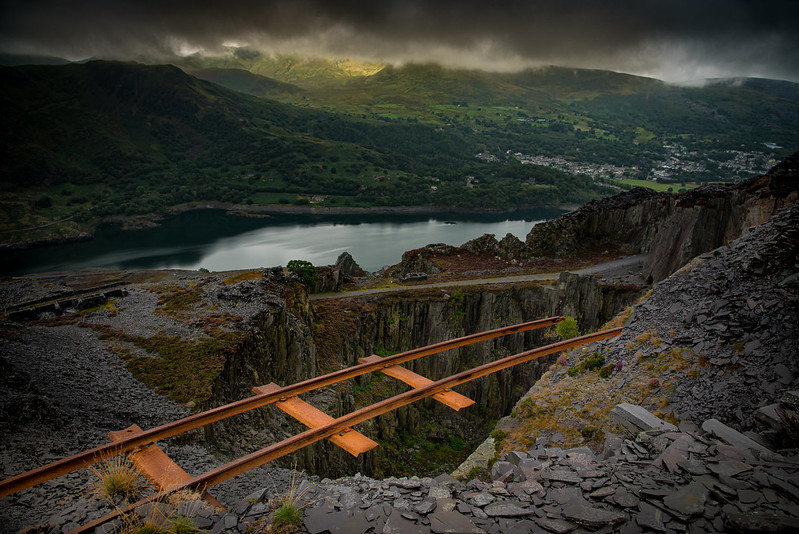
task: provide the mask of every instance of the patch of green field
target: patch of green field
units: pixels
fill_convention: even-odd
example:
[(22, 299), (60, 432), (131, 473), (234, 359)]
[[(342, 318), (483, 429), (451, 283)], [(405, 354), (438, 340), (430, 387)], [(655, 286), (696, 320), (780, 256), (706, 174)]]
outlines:
[(621, 180), (613, 180), (610, 182), (622, 185), (626, 185), (632, 187), (645, 187), (658, 192), (679, 192), (682, 190), (690, 190), (699, 186), (700, 184), (693, 182), (687, 182), (683, 183), (679, 182), (671, 183), (662, 183), (646, 180), (625, 179)]

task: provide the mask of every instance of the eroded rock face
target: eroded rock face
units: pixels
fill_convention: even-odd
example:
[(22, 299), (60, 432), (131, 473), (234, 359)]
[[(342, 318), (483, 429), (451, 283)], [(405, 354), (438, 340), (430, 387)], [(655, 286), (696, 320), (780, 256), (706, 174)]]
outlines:
[(615, 246), (627, 254), (650, 254), (643, 270), (653, 283), (662, 280), (697, 256), (726, 244), (741, 236), (752, 226), (764, 223), (780, 209), (796, 201), (799, 196), (799, 152), (773, 168), (764, 176), (733, 185), (704, 186), (683, 194), (671, 195), (638, 188), (616, 196), (588, 203), (574, 212), (535, 226), (526, 238), (528, 254), (534, 256), (570, 256), (587, 247)]
[(358, 264), (349, 253), (345, 251), (340, 254), (335, 263), (335, 267), (341, 271), (344, 275), (352, 277), (363, 276), (367, 274)]

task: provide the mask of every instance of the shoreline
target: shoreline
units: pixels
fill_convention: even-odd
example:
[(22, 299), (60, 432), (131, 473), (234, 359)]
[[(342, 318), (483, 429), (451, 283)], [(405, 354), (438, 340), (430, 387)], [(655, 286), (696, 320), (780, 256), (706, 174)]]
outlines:
[(331, 216), (360, 215), (413, 215), (445, 213), (460, 214), (496, 214), (511, 213), (531, 209), (560, 209), (567, 213), (576, 210), (579, 205), (542, 205), (521, 207), (507, 210), (483, 208), (437, 208), (426, 206), (343, 207), (328, 207), (308, 205), (304, 206), (276, 204), (268, 205), (253, 205), (218, 202), (195, 202), (174, 206), (160, 212), (133, 216), (113, 216), (92, 223), (76, 235), (59, 238), (24, 241), (17, 243), (0, 242), (0, 250), (11, 251), (22, 251), (52, 246), (91, 241), (98, 227), (108, 224), (114, 224), (126, 231), (134, 231), (161, 226), (159, 222), (169, 217), (192, 211), (207, 210), (215, 210), (226, 211), (228, 216), (234, 216), (258, 218), (273, 215), (327, 215)]

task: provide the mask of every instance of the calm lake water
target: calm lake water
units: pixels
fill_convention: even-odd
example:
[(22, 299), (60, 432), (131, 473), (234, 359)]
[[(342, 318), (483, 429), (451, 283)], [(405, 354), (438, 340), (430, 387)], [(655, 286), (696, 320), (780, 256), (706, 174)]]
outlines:
[(100, 227), (91, 241), (7, 253), (0, 261), (0, 273), (7, 275), (92, 268), (147, 269), (177, 268), (195, 270), (201, 268), (217, 271), (286, 265), (292, 259), (306, 260), (318, 265), (333, 264), (341, 252), (348, 251), (363, 269), (373, 272), (400, 261), (402, 252), (432, 243), (444, 243), (457, 246), (486, 233), (495, 234), (499, 240), (509, 232), (523, 240), (534, 224), (556, 217), (564, 212), (550, 207), (501, 214), (367, 215), (276, 215), (264, 218), (230, 216), (219, 210), (202, 210), (187, 212), (164, 220), (158, 228), (136, 231), (124, 231), (113, 225)]

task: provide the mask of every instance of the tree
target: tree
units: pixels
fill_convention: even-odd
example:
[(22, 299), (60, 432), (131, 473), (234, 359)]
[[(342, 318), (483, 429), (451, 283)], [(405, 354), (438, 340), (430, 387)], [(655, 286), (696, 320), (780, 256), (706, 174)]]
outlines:
[(578, 336), (579, 332), (576, 319), (570, 316), (566, 316), (563, 321), (559, 322), (556, 326), (557, 333), (561, 338), (565, 340), (573, 338)]
[(287, 265), (287, 269), (298, 276), (303, 283), (311, 289), (315, 284), (317, 279), (317, 273), (316, 269), (312, 263), (304, 260), (290, 260)]

